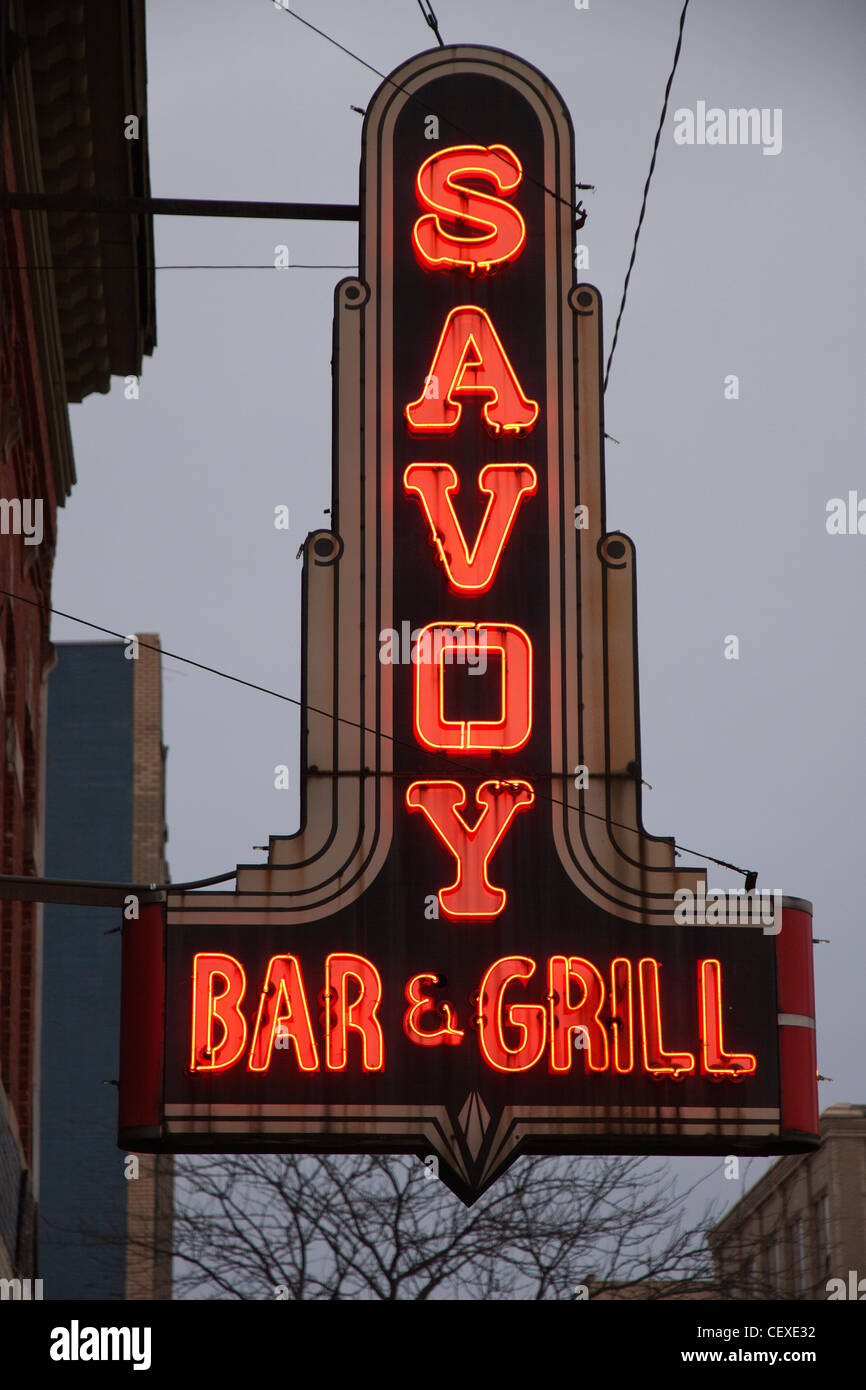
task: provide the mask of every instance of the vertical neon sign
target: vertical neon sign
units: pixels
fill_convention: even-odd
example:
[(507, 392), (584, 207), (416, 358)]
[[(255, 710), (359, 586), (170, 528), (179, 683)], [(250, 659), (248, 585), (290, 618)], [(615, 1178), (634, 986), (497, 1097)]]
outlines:
[[(420, 637), (414, 680), (414, 734), (427, 749), (453, 754), (513, 752), (527, 744), (532, 728), (532, 642), (526, 631), (507, 621), (473, 623), (471, 614), (427, 625)], [(423, 212), (412, 229), (412, 246), (424, 268), (471, 277), (488, 274), (518, 259), (527, 240), (523, 217), (509, 200), (522, 181), (522, 166), (515, 152), (504, 145), (458, 145), (436, 152), (417, 170), (416, 195)], [(488, 312), (475, 304), (460, 303), (448, 311), (419, 396), (404, 406), (406, 426), (413, 435), (454, 436), (467, 410), (480, 408), (486, 428), (495, 437), (530, 433), (539, 417), (539, 404), (528, 397)], [(412, 462), (403, 472), (404, 493), (418, 499), (453, 595), (466, 600), (495, 587), (497, 570), (526, 496), (536, 494), (539, 479), (529, 463), (489, 463), (478, 472), (477, 487), (488, 500), (471, 552), (453, 502), (461, 484), (456, 470), (448, 462)], [(519, 811), (527, 810), (536, 798), (529, 782), (486, 782), (474, 793), (481, 812), (472, 824), (460, 813), (469, 798), (462, 782), (416, 780), (405, 793), (407, 810), (423, 812), (437, 836), (457, 860), (457, 878), (437, 894), (442, 911), (449, 917), (494, 917), (504, 910), (507, 894), (490, 883), (487, 864)], [(499, 716), (486, 722), (446, 717), (445, 668), (456, 652), (460, 660), (471, 631), (474, 645), (500, 667)], [(448, 630), (458, 634), (449, 647), (436, 638)], [(495, 191), (479, 191), (479, 182)]]

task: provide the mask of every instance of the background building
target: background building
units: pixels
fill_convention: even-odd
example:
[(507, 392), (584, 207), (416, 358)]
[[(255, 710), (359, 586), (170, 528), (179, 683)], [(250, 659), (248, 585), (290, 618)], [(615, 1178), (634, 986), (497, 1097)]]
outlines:
[[(835, 1289), (827, 1281), (840, 1278), (848, 1288), (850, 1271), (855, 1271), (855, 1283), (866, 1278), (866, 1105), (841, 1103), (829, 1107), (821, 1116), (821, 1146), (809, 1154), (785, 1156), (776, 1162), (713, 1229), (709, 1238), (717, 1270), (717, 1282), (727, 1298), (827, 1299)], [(860, 1293), (866, 1296), (866, 1282)]]
[(623, 1282), (587, 1279), (588, 1297), (595, 1301), (650, 1300), (789, 1300), (866, 1299), (866, 1105), (841, 1103), (829, 1107), (820, 1117), (821, 1145), (816, 1151), (779, 1158), (707, 1234), (715, 1272), (708, 1278)]
[[(121, 969), (119, 914), (116, 909), (48, 904), (45, 909), (40, 1238), (40, 1270), (46, 1299), (166, 1298), (170, 1296), (171, 1158), (142, 1155), (131, 1165), (117, 1147), (117, 1091)], [(157, 635), (142, 633), (138, 649), (131, 643), (60, 644), (48, 688), (46, 871), (48, 877), (134, 883), (167, 881), (160, 659)]]
[[(2, 708), (0, 823), (3, 875), (43, 875), (45, 681), (52, 662), (48, 615), (58, 507), (63, 506), (76, 479), (67, 406), (94, 392), (107, 392), (112, 375), (137, 376), (156, 339), (151, 219), (127, 215), (3, 211), (0, 299), (0, 697)], [(3, 0), (0, 4), (0, 184), (2, 191), (144, 195), (148, 193), (144, 0), (112, 6), (94, 0)], [(42, 908), (7, 895), (0, 904), (0, 1277), (36, 1275), (36, 1207), (39, 1189), (39, 1050), (42, 950)], [(125, 118), (137, 115), (137, 128)]]

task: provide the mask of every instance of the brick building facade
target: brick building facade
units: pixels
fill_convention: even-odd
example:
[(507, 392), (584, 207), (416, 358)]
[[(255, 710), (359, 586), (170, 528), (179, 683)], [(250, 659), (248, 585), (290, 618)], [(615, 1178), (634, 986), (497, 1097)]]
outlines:
[(829, 1107), (820, 1117), (821, 1145), (809, 1154), (785, 1156), (777, 1161), (711, 1231), (709, 1238), (721, 1290), (730, 1298), (808, 1300), (851, 1297), (851, 1290), (864, 1280), (857, 1297), (866, 1300), (866, 1105), (845, 1103)]
[[(132, 874), (134, 883), (169, 882), (169, 870), (165, 855), (168, 834), (165, 816), (165, 771), (167, 751), (163, 743), (161, 655), (152, 648), (161, 646), (158, 634), (144, 633), (135, 669), (133, 689), (133, 819)], [(127, 1185), (125, 1293), (126, 1300), (167, 1299), (171, 1297), (173, 1170), (174, 1161), (171, 1155), (138, 1155), (138, 1179)]]
[(707, 1234), (714, 1272), (704, 1277), (627, 1281), (587, 1279), (587, 1298), (594, 1301), (711, 1300), (866, 1300), (866, 1104), (838, 1103), (820, 1115), (821, 1144), (817, 1150), (779, 1158)]
[[(43, 874), (45, 682), (53, 661), (48, 622), (57, 508), (64, 505), (76, 479), (67, 407), (95, 391), (106, 392), (112, 375), (140, 375), (142, 359), (156, 344), (151, 219), (121, 215), (3, 211), (0, 287), (0, 648), (0, 700), (2, 704), (2, 787), (0, 791), (0, 839), (3, 875), (35, 876)], [(92, 0), (0, 0), (0, 174), (4, 191), (148, 195), (144, 0), (108, 5)], [(39, 1008), (42, 961), (42, 908), (7, 896), (0, 903), (0, 1277), (35, 1275), (39, 1155)], [(139, 115), (138, 139), (126, 139), (125, 117)]]

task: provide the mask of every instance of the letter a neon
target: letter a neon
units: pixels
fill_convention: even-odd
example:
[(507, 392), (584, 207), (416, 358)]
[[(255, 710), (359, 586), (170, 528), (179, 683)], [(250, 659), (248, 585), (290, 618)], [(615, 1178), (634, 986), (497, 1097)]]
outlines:
[(478, 489), (489, 498), (471, 553), (451, 498), (461, 490), (458, 475), (449, 463), (411, 463), (404, 472), (404, 489), (417, 496), (428, 521), (434, 542), (452, 589), (460, 593), (483, 593), (492, 587), (503, 551), (510, 535), (523, 497), (537, 493), (538, 481), (535, 471), (527, 464), (489, 464), (478, 475)]
[(483, 418), (493, 434), (527, 431), (534, 426), (540, 406), (526, 397), (488, 314), (476, 306), (460, 306), (451, 310), (447, 317), (425, 382), (434, 377), (439, 384), (438, 397), (430, 396), (424, 388), (418, 399), (405, 406), (405, 414), (410, 429), (415, 433), (439, 432), (449, 434), (455, 431), (462, 415), (463, 403), (460, 397), (481, 396), (486, 398), (483, 408)]
[(293, 1044), (300, 1071), (319, 1071), (319, 1063), (299, 961), (294, 955), (282, 955), (270, 958), (263, 985), (247, 1068), (253, 1072), (267, 1071), (271, 1064), (277, 1027)]
[(475, 798), (481, 810), (475, 825), (471, 827), (460, 812), (467, 799), (466, 789), (458, 781), (416, 781), (407, 789), (406, 803), (409, 810), (419, 810), (424, 813), (439, 838), (453, 856), (458, 867), (454, 883), (439, 890), (438, 898), (441, 911), (452, 918), (497, 916), (504, 908), (508, 899), (505, 890), (491, 885), (488, 875), (489, 862), (516, 814), (531, 807), (535, 799), (531, 786), (524, 781), (486, 781), (476, 789)]

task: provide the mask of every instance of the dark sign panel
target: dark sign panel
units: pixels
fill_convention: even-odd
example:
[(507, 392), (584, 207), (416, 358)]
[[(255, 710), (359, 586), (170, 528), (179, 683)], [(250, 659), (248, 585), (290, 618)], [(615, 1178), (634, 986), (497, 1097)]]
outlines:
[(574, 278), (574, 160), (572, 123), (555, 90), (528, 64), (492, 49), (459, 47), (421, 55), (386, 80), (368, 109), (363, 136), (360, 277), (339, 284), (335, 308), (333, 529), (307, 538), (304, 577), (303, 829), (271, 841), (267, 866), (240, 866), (235, 892), (178, 892), (125, 927), (125, 995), (120, 1144), (154, 1150), (402, 1151), (436, 1156), (442, 1177), (469, 1203), (521, 1152), (777, 1153), (818, 1143), (810, 905), (794, 899), (706, 895), (704, 870), (677, 867), (673, 842), (642, 829), (633, 542), (605, 527), (600, 295)]

